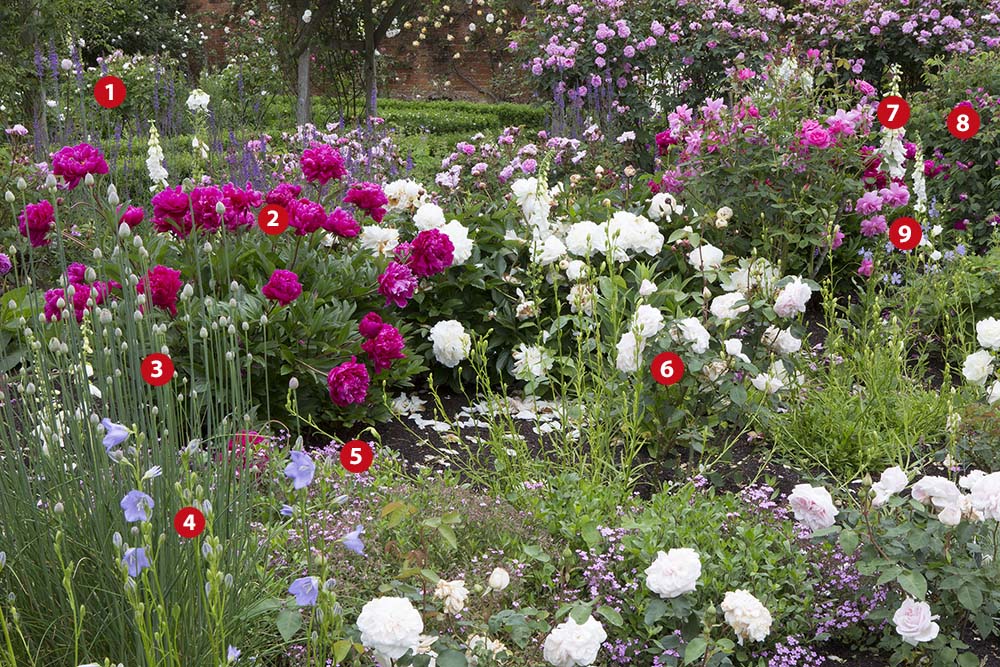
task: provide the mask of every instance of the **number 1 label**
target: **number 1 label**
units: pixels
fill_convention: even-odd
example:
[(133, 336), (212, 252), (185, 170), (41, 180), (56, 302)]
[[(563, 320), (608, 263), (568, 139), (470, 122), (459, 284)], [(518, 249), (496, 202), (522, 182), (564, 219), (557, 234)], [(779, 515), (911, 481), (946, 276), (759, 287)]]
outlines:
[(111, 109), (118, 107), (125, 101), (126, 95), (126, 88), (124, 82), (119, 78), (111, 75), (100, 78), (94, 88), (94, 96), (99, 105), (104, 108)]

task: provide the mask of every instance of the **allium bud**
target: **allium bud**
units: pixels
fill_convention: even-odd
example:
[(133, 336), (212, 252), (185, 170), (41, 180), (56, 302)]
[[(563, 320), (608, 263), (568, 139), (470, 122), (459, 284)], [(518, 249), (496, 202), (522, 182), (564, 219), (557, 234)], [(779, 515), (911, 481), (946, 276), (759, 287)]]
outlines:
[(15, 197), (14, 193), (9, 190), (8, 189), (5, 193), (5, 199), (8, 203), (12, 203), (15, 201)]
[(95, 184), (94, 176), (89, 172), (85, 174), (84, 183), (86, 186), (91, 187)]

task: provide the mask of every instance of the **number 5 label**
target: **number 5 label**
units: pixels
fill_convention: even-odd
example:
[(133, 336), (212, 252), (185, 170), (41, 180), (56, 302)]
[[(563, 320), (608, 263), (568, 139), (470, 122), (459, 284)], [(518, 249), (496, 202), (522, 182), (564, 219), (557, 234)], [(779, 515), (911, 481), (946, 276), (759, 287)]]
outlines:
[(667, 386), (675, 384), (683, 378), (685, 370), (683, 362), (679, 356), (672, 352), (662, 352), (655, 357), (651, 365), (651, 372), (654, 379), (657, 383)]
[(372, 464), (374, 457), (374, 452), (367, 442), (360, 440), (352, 440), (347, 442), (341, 450), (340, 455), (340, 460), (343, 467), (348, 471), (356, 474), (364, 472), (368, 470)]

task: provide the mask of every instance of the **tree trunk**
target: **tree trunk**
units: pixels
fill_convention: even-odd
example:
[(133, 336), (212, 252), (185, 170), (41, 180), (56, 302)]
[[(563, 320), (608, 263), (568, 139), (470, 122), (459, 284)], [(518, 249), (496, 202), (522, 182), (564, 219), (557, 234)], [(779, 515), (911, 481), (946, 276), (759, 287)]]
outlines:
[(309, 76), (311, 50), (307, 46), (301, 53), (298, 58), (297, 94), (296, 121), (298, 125), (304, 125), (311, 122), (311, 100), (309, 86)]
[(364, 77), (366, 97), (366, 111), (368, 118), (377, 115), (377, 102), (376, 59), (375, 55), (376, 47), (376, 38), (375, 34), (377, 27), (374, 18), (371, 0), (365, 0), (364, 5), (365, 16), (364, 21), (365, 53), (365, 73)]

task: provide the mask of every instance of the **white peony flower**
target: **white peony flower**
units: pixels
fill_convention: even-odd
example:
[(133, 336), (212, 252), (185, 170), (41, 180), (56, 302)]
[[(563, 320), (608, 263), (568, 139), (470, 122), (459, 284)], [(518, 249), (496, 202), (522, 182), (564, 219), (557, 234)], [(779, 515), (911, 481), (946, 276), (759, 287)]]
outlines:
[(644, 252), (648, 255), (653, 256), (657, 255), (662, 248), (664, 238), (655, 223), (642, 216), (638, 216), (626, 211), (620, 211), (615, 213), (607, 224), (607, 232), (608, 252), (617, 261), (626, 261), (629, 251), (636, 252)]
[(637, 371), (645, 345), (645, 339), (638, 340), (634, 332), (628, 331), (622, 335), (622, 337), (617, 345), (617, 354), (616, 365), (619, 371), (626, 373), (632, 373)]
[(467, 357), (471, 349), (471, 338), (460, 322), (453, 320), (445, 320), (437, 323), (430, 329), (429, 336), (433, 344), (433, 352), (437, 361), (452, 369)]
[(543, 646), (543, 657), (553, 667), (585, 667), (594, 664), (602, 644), (607, 638), (607, 634), (600, 622), (590, 616), (585, 623), (581, 625), (571, 618), (557, 626), (547, 637)]
[(643, 304), (638, 307), (633, 319), (631, 329), (638, 337), (647, 339), (656, 335), (663, 329), (664, 323), (664, 319), (660, 310), (647, 304)]
[[(715, 297), (711, 303), (710, 309), (711, 313), (721, 320), (729, 321), (734, 320), (751, 308), (746, 302), (746, 298), (744, 294), (740, 292), (732, 292)], [(736, 305), (743, 301), (743, 305)]]
[(931, 641), (939, 635), (939, 625), (933, 621), (940, 618), (939, 615), (932, 615), (929, 604), (925, 602), (918, 602), (908, 596), (893, 616), (896, 631), (906, 643), (913, 645), (923, 642)]
[(549, 192), (540, 189), (537, 177), (536, 178), (518, 179), (511, 184), (511, 190), (516, 202), (520, 206), (525, 217), (530, 220), (543, 217), (547, 220), (548, 210), (551, 203), (551, 198)]
[(465, 602), (469, 594), (468, 590), (465, 586), (464, 580), (445, 581), (444, 579), (439, 579), (436, 585), (434, 593), (434, 597), (443, 601), (444, 611), (448, 614), (455, 615), (461, 612), (465, 607)]
[(781, 290), (775, 299), (774, 308), (775, 314), (784, 318), (793, 317), (796, 313), (805, 313), (805, 307), (811, 297), (812, 289), (799, 278), (801, 277), (795, 276), (792, 282), (788, 283)]
[(533, 240), (531, 246), (531, 260), (541, 266), (547, 266), (558, 261), (566, 255), (567, 249), (563, 242), (557, 236), (549, 236), (542, 241), (538, 239)]
[(781, 355), (786, 355), (794, 353), (801, 349), (802, 341), (793, 335), (790, 328), (786, 329), (780, 329), (774, 326), (769, 326), (764, 332), (762, 336), (761, 342), (774, 352)]
[(588, 267), (582, 260), (570, 260), (566, 267), (566, 275), (569, 280), (574, 281), (578, 281), (585, 277)]
[(1000, 321), (991, 317), (976, 323), (977, 339), (980, 345), (984, 348), (992, 350), (996, 350), (1000, 349)]
[(835, 518), (838, 512), (828, 491), (821, 487), (814, 487), (807, 484), (797, 484), (787, 499), (796, 519), (812, 530), (817, 530), (830, 527), (835, 523)]
[(972, 487), (970, 496), (972, 508), (985, 519), (1000, 521), (1000, 472), (995, 472), (979, 478)]
[(514, 365), (513, 372), (516, 377), (526, 381), (544, 377), (553, 364), (553, 359), (546, 349), (536, 346), (531, 346), (521, 343), (513, 353)]
[(392, 228), (375, 225), (363, 226), (359, 238), (360, 246), (365, 249), (381, 255), (388, 255), (399, 243), (399, 234), (398, 230)]
[(872, 486), (875, 496), (872, 501), (873, 506), (881, 506), (885, 504), (890, 497), (901, 492), (907, 485), (909, 480), (905, 472), (899, 466), (893, 466), (883, 471), (878, 482), (874, 483)]
[(591, 221), (581, 221), (570, 226), (567, 231), (565, 239), (565, 244), (569, 252), (577, 256), (588, 257), (596, 253), (604, 253), (606, 249), (607, 235), (606, 226), (597, 224)]
[(196, 113), (207, 112), (210, 96), (206, 92), (198, 88), (191, 91), (187, 99), (186, 104), (191, 112)]
[(427, 199), (427, 193), (422, 185), (411, 179), (400, 179), (387, 184), (383, 190), (388, 200), (387, 209), (392, 210), (399, 210), (404, 211), (421, 207)]
[(496, 567), (491, 573), (488, 579), (488, 585), (490, 589), (497, 591), (501, 591), (508, 587), (510, 583), (510, 575), (508, 571), (500, 567)]
[(687, 256), (688, 262), (694, 269), (700, 271), (715, 270), (720, 268), (724, 257), (723, 251), (711, 245), (706, 243), (691, 251)]
[(732, 627), (738, 638), (738, 644), (743, 645), (745, 639), (759, 642), (764, 640), (769, 634), (772, 618), (766, 607), (755, 597), (746, 590), (739, 590), (727, 592), (720, 606), (724, 613), (726, 622)]
[(448, 236), (454, 246), (453, 259), (453, 265), (459, 265), (463, 264), (471, 257), (474, 245), (472, 241), (469, 237), (469, 230), (457, 220), (453, 220), (440, 228), (440, 231)]
[(397, 597), (380, 597), (365, 604), (357, 620), (357, 626), (361, 633), (361, 643), (389, 660), (395, 660), (403, 656), (408, 650), (416, 648), (420, 642), (420, 636), (423, 630), (423, 623), (420, 615), (408, 599)]
[(639, 290), (639, 294), (644, 297), (647, 297), (653, 294), (657, 291), (657, 286), (649, 280), (644, 279), (640, 285)]
[(970, 355), (965, 359), (962, 372), (967, 381), (973, 384), (984, 385), (985, 381), (994, 370), (993, 363), (993, 359), (990, 353), (985, 350), (980, 350)]
[(414, 223), (418, 230), (424, 231), (431, 229), (437, 229), (443, 227), (446, 222), (445, 214), (442, 208), (436, 204), (432, 203), (423, 203), (417, 210), (413, 218)]
[(659, 551), (655, 560), (645, 571), (647, 587), (653, 592), (665, 599), (674, 598), (686, 593), (693, 592), (701, 573), (701, 564), (699, 555), (695, 550), (688, 548), (673, 548), (667, 552)]
[(693, 317), (674, 322), (675, 330), (671, 331), (671, 336), (674, 340), (678, 340), (678, 337), (685, 342), (691, 343), (692, 349), (696, 354), (702, 354), (708, 350), (710, 339), (710, 335), (698, 319)]

